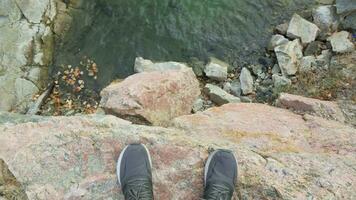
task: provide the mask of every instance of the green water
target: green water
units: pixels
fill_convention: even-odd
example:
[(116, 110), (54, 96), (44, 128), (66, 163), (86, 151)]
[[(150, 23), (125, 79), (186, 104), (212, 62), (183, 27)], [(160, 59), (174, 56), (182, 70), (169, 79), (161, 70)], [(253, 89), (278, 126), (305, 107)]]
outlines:
[(273, 26), (278, 24), (289, 18), (294, 11), (302, 9), (309, 4), (314, 0), (174, 0), (84, 0), (80, 7), (71, 11), (74, 20), (71, 29), (56, 50), (56, 60), (52, 70), (56, 72), (56, 67), (62, 64), (67, 65), (76, 65), (84, 55), (95, 60), (99, 67), (98, 79), (94, 81), (88, 80), (89, 84), (99, 90), (108, 84), (114, 79), (123, 78), (133, 73), (133, 66), (135, 57), (140, 56), (158, 61), (162, 60), (187, 61), (193, 57), (204, 60), (209, 56), (215, 56), (232, 64), (236, 67), (256, 61), (259, 57), (264, 55), (264, 49), (270, 37)]

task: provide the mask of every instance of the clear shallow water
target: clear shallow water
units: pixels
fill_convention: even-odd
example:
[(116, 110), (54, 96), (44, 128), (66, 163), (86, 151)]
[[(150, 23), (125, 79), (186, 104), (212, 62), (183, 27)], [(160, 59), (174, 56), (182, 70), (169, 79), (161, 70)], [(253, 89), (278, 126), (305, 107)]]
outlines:
[(57, 47), (55, 63), (52, 69), (54, 73), (59, 65), (77, 65), (84, 56), (88, 57), (97, 63), (99, 71), (97, 80), (87, 79), (88, 86), (99, 90), (115, 79), (125, 77), (133, 73), (133, 66), (135, 57), (140, 56), (158, 61), (163, 60), (188, 61), (192, 56), (203, 60), (210, 56), (214, 56), (229, 62), (235, 66), (239, 66), (253, 62), (263, 55), (264, 49), (270, 37), (273, 26), (278, 24), (289, 18), (293, 12), (310, 4), (314, 0), (302, 0), (298, 1), (292, 0), (84, 0), (79, 9), (75, 9), (72, 13), (74, 20), (71, 28), (61, 44)]

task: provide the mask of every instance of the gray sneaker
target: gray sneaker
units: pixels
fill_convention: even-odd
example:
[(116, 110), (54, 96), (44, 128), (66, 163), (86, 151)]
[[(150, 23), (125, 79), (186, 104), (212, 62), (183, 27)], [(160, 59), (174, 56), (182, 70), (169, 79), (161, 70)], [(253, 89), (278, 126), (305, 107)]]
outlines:
[(205, 188), (204, 191), (204, 200), (231, 200), (236, 185), (237, 173), (237, 162), (234, 156), (231, 151), (225, 150), (217, 150), (210, 154), (210, 155), (205, 166), (204, 181)]
[(118, 160), (117, 167), (117, 173), (119, 185), (120, 185), (126, 200), (153, 200), (152, 174), (151, 169), (152, 165), (150, 155), (148, 149), (142, 144), (132, 144), (125, 147), (121, 153)]

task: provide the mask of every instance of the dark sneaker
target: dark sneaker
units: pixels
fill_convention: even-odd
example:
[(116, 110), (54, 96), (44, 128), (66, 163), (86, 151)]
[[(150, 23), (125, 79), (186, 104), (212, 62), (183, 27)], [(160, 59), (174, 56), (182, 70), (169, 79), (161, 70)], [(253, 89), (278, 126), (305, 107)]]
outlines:
[(204, 181), (205, 186), (204, 195), (204, 200), (231, 200), (236, 185), (237, 171), (237, 162), (234, 156), (231, 151), (225, 150), (217, 150), (210, 154), (205, 166)]
[(151, 166), (152, 166), (149, 152), (145, 146), (141, 144), (131, 144), (126, 147), (121, 153), (118, 160), (117, 167), (118, 182), (121, 187), (126, 200), (153, 200), (152, 177)]

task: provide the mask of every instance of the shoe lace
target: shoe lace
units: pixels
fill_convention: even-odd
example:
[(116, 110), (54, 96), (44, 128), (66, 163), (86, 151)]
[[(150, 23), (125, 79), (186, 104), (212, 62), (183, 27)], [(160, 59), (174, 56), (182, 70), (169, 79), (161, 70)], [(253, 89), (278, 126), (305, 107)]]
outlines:
[(203, 200), (231, 200), (231, 196), (232, 196), (230, 188), (224, 185), (220, 184), (212, 184), (212, 185), (208, 187), (207, 191), (207, 195), (205, 195)]
[(126, 200), (153, 200), (152, 184), (149, 179), (142, 178), (140, 179), (135, 179), (130, 181), (125, 185), (124, 194)]

